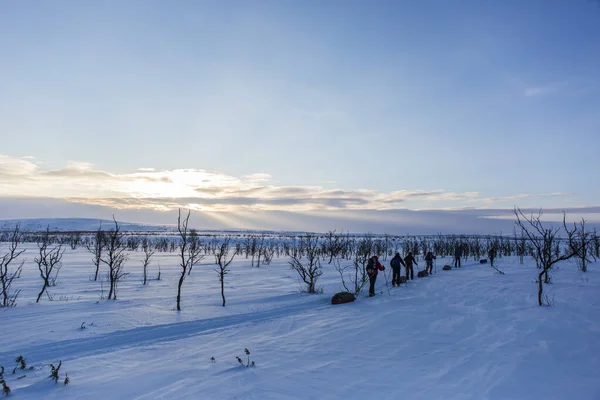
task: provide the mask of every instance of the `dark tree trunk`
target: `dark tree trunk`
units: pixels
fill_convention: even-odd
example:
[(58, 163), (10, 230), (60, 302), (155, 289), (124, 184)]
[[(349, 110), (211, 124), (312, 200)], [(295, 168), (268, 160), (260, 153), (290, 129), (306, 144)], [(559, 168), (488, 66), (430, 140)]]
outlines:
[(97, 281), (99, 272), (99, 263), (97, 263), (96, 266), (94, 281)]
[(109, 301), (111, 299), (113, 299), (114, 285), (114, 281), (111, 272), (110, 277), (110, 287), (108, 297)]
[(177, 304), (177, 310), (180, 311), (181, 311), (180, 303), (181, 297), (181, 291), (182, 285), (184, 281), (186, 272), (186, 269), (184, 268), (180, 277), (178, 284)]
[(547, 275), (547, 271), (545, 270), (544, 270), (539, 274), (538, 279), (538, 305), (541, 306), (543, 305), (542, 297), (543, 291), (543, 276), (546, 272)]
[(36, 303), (40, 303), (38, 302), (40, 301), (42, 296), (46, 289), (49, 285), (49, 283), (48, 279), (44, 278), (44, 283), (43, 287), (38, 296), (36, 300)]
[(222, 304), (223, 308), (226, 304), (226, 301), (224, 291), (224, 274), (225, 273), (221, 272), (220, 276), (221, 290), (222, 300)]

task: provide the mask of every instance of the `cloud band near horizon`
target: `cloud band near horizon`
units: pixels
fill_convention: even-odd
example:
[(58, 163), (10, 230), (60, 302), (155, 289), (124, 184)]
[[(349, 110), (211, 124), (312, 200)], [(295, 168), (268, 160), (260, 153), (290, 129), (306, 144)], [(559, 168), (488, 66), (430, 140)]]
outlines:
[(70, 202), (118, 209), (167, 211), (182, 207), (209, 212), (266, 211), (289, 211), (298, 212), (392, 210), (399, 209), (422, 210), (444, 210), (510, 208), (517, 202), (525, 202), (530, 205), (545, 199), (569, 199), (574, 196), (568, 193), (512, 194), (501, 196), (489, 196), (475, 191), (459, 192), (443, 189), (403, 189), (385, 192), (363, 188), (347, 190), (333, 187), (280, 185), (270, 174), (260, 173), (237, 177), (223, 173), (198, 169), (181, 169), (157, 171), (152, 168), (140, 168), (136, 171), (125, 173), (113, 173), (94, 168), (91, 164), (80, 162), (69, 162), (63, 167), (55, 169), (44, 169), (34, 157), (19, 157), (0, 155), (0, 186), (3, 197), (20, 197), (61, 199)]

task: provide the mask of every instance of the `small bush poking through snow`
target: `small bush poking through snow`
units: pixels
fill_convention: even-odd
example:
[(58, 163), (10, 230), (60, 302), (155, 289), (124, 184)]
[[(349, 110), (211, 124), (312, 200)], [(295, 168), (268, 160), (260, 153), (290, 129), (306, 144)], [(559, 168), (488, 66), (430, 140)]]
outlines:
[(51, 370), (51, 375), (48, 377), (51, 378), (56, 383), (58, 382), (59, 376), (59, 371), (62, 364), (62, 361), (59, 361), (58, 367), (57, 365), (56, 367), (52, 364), (50, 364)]
[(241, 365), (246, 367), (250, 367), (250, 366), (254, 367), (255, 366), (255, 362), (254, 361), (250, 361), (250, 351), (246, 348), (245, 347), (244, 351), (247, 356), (247, 361), (246, 365), (241, 358), (236, 356), (236, 358)]

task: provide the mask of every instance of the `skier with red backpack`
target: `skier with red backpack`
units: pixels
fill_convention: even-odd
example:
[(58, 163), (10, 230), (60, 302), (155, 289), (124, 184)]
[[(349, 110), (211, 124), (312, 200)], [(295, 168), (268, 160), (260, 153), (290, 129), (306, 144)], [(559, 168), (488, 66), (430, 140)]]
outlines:
[(370, 281), (369, 297), (373, 297), (375, 294), (375, 284), (377, 277), (378, 271), (383, 271), (386, 269), (380, 263), (377, 256), (372, 256), (369, 260), (366, 267), (366, 271)]

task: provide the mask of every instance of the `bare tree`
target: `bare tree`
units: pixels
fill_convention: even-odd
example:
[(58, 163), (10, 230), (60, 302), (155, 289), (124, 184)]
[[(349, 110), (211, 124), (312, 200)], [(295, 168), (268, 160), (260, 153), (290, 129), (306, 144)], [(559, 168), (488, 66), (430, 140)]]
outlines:
[(69, 244), (72, 250), (76, 250), (81, 244), (82, 241), (81, 234), (80, 232), (76, 232), (71, 235), (69, 235)]
[(264, 255), (265, 247), (265, 241), (266, 237), (264, 233), (261, 233), (260, 240), (256, 239), (254, 247), (253, 247), (255, 251), (254, 250), (252, 261), (252, 265), (254, 265), (254, 257), (256, 254), (257, 258), (257, 263), (255, 267), (260, 268), (261, 263), (261, 259)]
[(516, 228), (514, 231), (514, 238), (515, 242), (516, 252), (519, 257), (519, 263), (522, 264), (524, 263), (524, 258), (526, 251), (526, 237), (523, 231), (523, 229), (521, 229), (521, 233), (519, 237), (517, 235)]
[(569, 243), (573, 252), (574, 250), (578, 266), (582, 272), (587, 272), (588, 263), (594, 262), (596, 258), (594, 254), (594, 244), (595, 240), (593, 231), (586, 231), (585, 223), (587, 222), (583, 218), (578, 224), (574, 223), (574, 228), (576, 232), (571, 243)]
[(188, 225), (191, 212), (189, 210), (186, 218), (182, 220), (181, 217), (181, 208), (178, 211), (178, 232), (181, 240), (179, 246), (180, 265), (182, 268), (182, 272), (178, 283), (177, 304), (177, 310), (181, 311), (181, 289), (185, 278), (186, 272), (203, 259), (202, 254), (200, 256), (201, 246), (193, 244), (197, 242), (194, 230), (188, 231)]
[[(533, 249), (533, 256), (537, 266), (541, 271), (538, 276), (538, 306), (544, 305), (543, 290), (543, 283), (550, 283), (550, 277), (549, 272), (556, 263), (567, 260), (575, 255), (577, 251), (576, 245), (570, 245), (565, 253), (561, 254), (557, 254), (555, 249), (559, 239), (558, 234), (560, 227), (548, 228), (542, 223), (541, 218), (543, 214), (540, 209), (537, 216), (532, 214), (530, 217), (525, 216), (520, 209), (515, 208), (514, 213), (517, 219), (517, 224), (525, 234)], [(568, 237), (569, 243), (573, 243), (575, 231), (568, 229), (566, 225), (566, 217), (563, 213), (563, 225)]]
[(12, 307), (16, 306), (16, 301), (21, 290), (12, 291), (12, 284), (15, 279), (19, 278), (21, 273), (24, 262), (24, 260), (20, 263), (14, 271), (10, 270), (9, 269), (10, 264), (20, 256), (25, 250), (18, 250), (23, 238), (23, 234), (20, 229), (20, 225), (16, 223), (15, 227), (8, 236), (8, 240), (9, 244), (7, 252), (0, 258), (0, 278), (2, 301), (1, 307)]
[(108, 297), (107, 299), (117, 300), (118, 284), (127, 274), (123, 271), (125, 263), (127, 259), (127, 255), (125, 254), (126, 246), (123, 233), (121, 231), (119, 225), (113, 215), (113, 220), (115, 225), (114, 229), (106, 233), (106, 241), (105, 256), (101, 259), (102, 263), (106, 264), (109, 269), (108, 275), (110, 283), (110, 287)]
[(93, 261), (95, 269), (94, 281), (97, 281), (101, 263), (103, 253), (106, 243), (106, 239), (105, 235), (100, 226), (93, 236), (89, 242), (86, 242), (86, 247), (89, 252), (94, 255)]
[(291, 256), (290, 265), (299, 275), (302, 280), (307, 286), (307, 292), (311, 294), (317, 293), (316, 282), (323, 272), (321, 267), (320, 258), (320, 253), (319, 238), (310, 234), (300, 237), (300, 246), (304, 251), (299, 251)]
[[(250, 235), (246, 235), (244, 239), (243, 246), (243, 251), (245, 255), (245, 257), (247, 260), (249, 256), (253, 251), (253, 239)], [(252, 265), (253, 267), (253, 262)]]
[(188, 237), (188, 245), (189, 253), (191, 258), (188, 271), (188, 276), (190, 275), (193, 268), (204, 256), (200, 257), (200, 253), (202, 250), (202, 244), (199, 235), (195, 229), (190, 229)]
[(150, 240), (149, 240), (148, 236), (143, 236), (141, 240), (141, 246), (143, 253), (144, 251), (144, 256), (142, 260), (143, 272), (143, 285), (147, 285), (147, 269), (150, 263), (151, 258), (156, 251), (152, 249)]
[[(346, 266), (342, 267), (340, 263), (336, 259), (335, 267), (339, 274), (342, 280), (342, 285), (346, 291), (358, 296), (362, 289), (369, 280), (366, 270), (366, 265), (373, 249), (373, 242), (372, 237), (368, 236), (359, 240), (356, 244), (354, 255), (353, 264), (350, 266)], [(346, 278), (349, 280), (350, 284), (347, 285)]]
[(141, 243), (141, 240), (139, 236), (135, 235), (131, 235), (126, 238), (126, 246), (127, 250), (132, 251), (137, 251)]
[(329, 258), (328, 264), (331, 264), (334, 258), (338, 257), (338, 255), (342, 249), (342, 242), (343, 236), (339, 234), (338, 235), (334, 229), (334, 231), (330, 231), (326, 234), (324, 243), (323, 244), (323, 253), (327, 255)]
[[(55, 286), (58, 273), (60, 269), (60, 264), (65, 250), (61, 243), (51, 248), (51, 239), (48, 225), (46, 230), (42, 235), (37, 244), (39, 252), (37, 257), (34, 258), (43, 281), (43, 286), (36, 300), (36, 304), (40, 301), (42, 296), (49, 286)], [(52, 275), (54, 271), (54, 277)]]
[(600, 237), (596, 229), (595, 228), (592, 235), (593, 247), (593, 255), (596, 259), (600, 258)]
[(261, 250), (262, 254), (263, 264), (266, 265), (270, 265), (276, 251), (277, 244), (273, 238), (269, 238), (271, 239), (266, 240), (265, 244)]
[(258, 240), (256, 236), (252, 235), (250, 238), (249, 247), (248, 245), (247, 249), (252, 257), (251, 260), (251, 266), (254, 266), (255, 258), (257, 250), (258, 244)]
[(495, 262), (498, 255), (498, 252), (500, 248), (500, 241), (495, 237), (493, 238), (488, 236), (486, 245), (487, 247), (487, 255), (490, 262), (490, 266), (500, 274), (505, 276), (505, 273), (496, 267)]
[(222, 241), (218, 247), (215, 252), (216, 264), (217, 262), (219, 268), (215, 269), (219, 277), (221, 289), (222, 303), (223, 308), (226, 304), (226, 300), (224, 290), (224, 283), (225, 277), (229, 272), (228, 266), (230, 265), (234, 258), (236, 253), (234, 250), (229, 258), (228, 256), (230, 249), (230, 238), (226, 236)]

